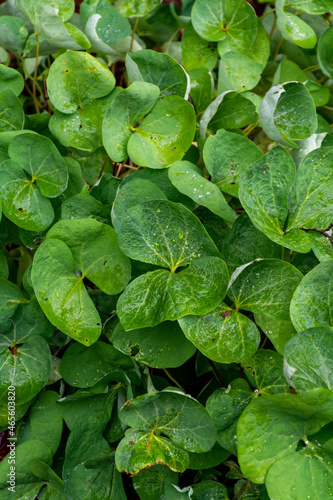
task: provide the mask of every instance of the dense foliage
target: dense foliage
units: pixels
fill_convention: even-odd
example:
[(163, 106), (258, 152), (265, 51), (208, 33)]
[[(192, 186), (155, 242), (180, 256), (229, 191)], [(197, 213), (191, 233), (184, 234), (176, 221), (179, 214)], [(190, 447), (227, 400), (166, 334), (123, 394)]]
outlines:
[[(135, 500), (222, 499), (247, 500), (326, 500), (333, 496), (333, 138), (333, 0), (282, 0), (260, 3), (237, 0), (83, 0), (8, 0), (1, 5), (0, 28), (0, 246), (0, 423), (1, 439), (0, 492), (1, 500)], [(15, 441), (15, 490), (8, 489), (11, 463), (8, 444)], [(15, 392), (15, 423), (8, 410), (9, 390)]]

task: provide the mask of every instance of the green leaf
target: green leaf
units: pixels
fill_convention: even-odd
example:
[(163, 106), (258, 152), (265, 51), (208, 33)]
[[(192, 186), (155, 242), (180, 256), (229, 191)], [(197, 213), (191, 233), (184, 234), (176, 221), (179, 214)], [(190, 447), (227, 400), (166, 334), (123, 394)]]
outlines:
[(289, 154), (278, 145), (262, 158), (248, 167), (242, 176), (240, 181), (239, 198), (254, 225), (274, 242), (298, 252), (306, 253), (310, 251), (311, 247), (311, 242), (308, 235), (298, 229), (293, 229), (287, 232), (284, 229), (288, 214), (288, 200), (292, 186), (295, 180), (296, 172), (295, 166)]
[[(86, 277), (104, 292), (110, 295), (115, 295), (119, 293), (124, 289), (130, 278), (130, 264), (129, 260), (119, 248), (117, 240), (117, 235), (113, 228), (94, 220), (86, 219), (78, 219), (76, 220), (63, 220), (54, 225), (47, 234), (47, 240), (55, 238), (64, 242), (70, 250), (73, 256), (75, 263), (82, 274), (81, 278)], [(89, 246), (86, 245), (89, 240)]]
[(212, 178), (212, 182), (216, 184), (220, 190), (234, 196), (238, 196), (240, 178), (248, 166), (260, 159), (263, 155), (262, 151), (250, 140), (238, 134), (221, 129), (214, 135), (210, 135), (207, 139), (204, 146), (203, 154), (205, 165)]
[(103, 145), (102, 140), (102, 128), (103, 118), (107, 109), (119, 91), (121, 90), (117, 87), (107, 96), (93, 101), (81, 107), (71, 114), (66, 114), (56, 110), (51, 117), (49, 124), (49, 128), (52, 134), (65, 146), (70, 148), (74, 147), (81, 150), (93, 152)]
[(333, 53), (332, 48), (333, 28), (328, 28), (319, 39), (317, 52), (318, 54), (318, 62), (323, 73), (330, 78), (331, 78), (333, 74), (332, 65)]
[(110, 158), (115, 161), (123, 161), (128, 157), (127, 148), (128, 143), (134, 129), (134, 125), (142, 120), (153, 107), (159, 95), (159, 88), (151, 83), (141, 82), (134, 82), (128, 87), (120, 91), (115, 97), (106, 111), (102, 126), (103, 140), (103, 144)]
[[(76, 220), (64, 220), (57, 223), (48, 234), (46, 240), (39, 248), (34, 259), (32, 273), (32, 282), (39, 304), (50, 321), (62, 331), (86, 345), (90, 345), (97, 340), (101, 332), (101, 320), (83, 284), (84, 277), (88, 278), (105, 293), (117, 294), (124, 288), (130, 277), (130, 262), (118, 248), (116, 232), (110, 227), (90, 219), (78, 219)], [(48, 266), (43, 265), (48, 258)], [(89, 247), (85, 244), (90, 241)]]
[(73, 386), (86, 389), (93, 386), (107, 375), (119, 371), (124, 371), (126, 372), (133, 371), (133, 361), (127, 356), (122, 354), (112, 346), (103, 342), (98, 341), (92, 347), (86, 347), (78, 343), (72, 344), (66, 351), (61, 361), (60, 370), (62, 376), (67, 383)]
[[(226, 441), (226, 435), (232, 430), (232, 441), (234, 441), (234, 436), (238, 419), (251, 400), (252, 400), (253, 394), (248, 385), (244, 379), (235, 379), (227, 389), (218, 389), (209, 396), (206, 403), (206, 408), (212, 420), (217, 433), (217, 441), (222, 447)], [(229, 450), (233, 451), (233, 442), (227, 444)]]
[[(45, 482), (36, 477), (32, 471), (32, 466), (35, 459), (40, 460), (48, 465), (52, 465), (52, 453), (49, 447), (39, 440), (31, 440), (16, 447), (15, 452), (15, 481), (14, 498), (26, 498), (30, 500), (34, 499), (42, 487)], [(5, 500), (13, 500), (13, 492), (8, 489), (9, 485), (8, 482), (10, 473), (13, 467), (11, 455), (9, 453), (0, 464), (0, 488), (1, 498)]]
[(197, 114), (203, 112), (211, 102), (214, 84), (212, 78), (212, 74), (205, 68), (197, 68), (192, 70), (188, 71), (188, 75), (190, 78), (190, 94), (194, 104)]
[(161, 0), (122, 0), (121, 4), (119, 7), (119, 11), (127, 17), (140, 17), (144, 16), (149, 13), (157, 7), (161, 2)]
[(12, 68), (4, 65), (0, 63), (0, 92), (6, 89), (10, 89), (15, 95), (19, 95), (22, 91), (24, 87), (24, 81), (22, 76), (19, 72)]
[[(331, 420), (331, 414), (333, 406), (333, 397), (332, 392), (326, 389), (315, 389), (303, 395), (285, 394), (277, 394), (270, 396), (265, 395), (252, 401), (242, 414), (239, 420), (237, 431), (239, 461), (242, 471), (246, 478), (255, 483), (264, 483), (267, 473), (274, 463), (284, 463), (284, 481), (288, 486), (290, 492), (292, 486), (296, 485), (295, 477), (298, 473), (298, 469), (290, 466), (292, 459), (297, 461), (300, 454), (307, 457), (308, 465), (313, 470), (317, 469), (320, 462), (325, 465), (326, 460), (319, 449), (315, 451), (315, 441), (311, 442), (311, 435), (316, 433)], [(298, 451), (298, 445), (303, 443), (305, 451)], [(324, 476), (321, 470), (320, 476)]]
[(123, 327), (127, 330), (154, 326), (166, 320), (174, 321), (184, 316), (205, 314), (214, 309), (224, 297), (227, 288), (228, 274), (226, 266), (223, 260), (217, 257), (202, 257), (194, 261), (190, 266), (178, 273), (174, 273), (163, 269), (149, 272), (133, 280), (126, 288), (117, 303), (117, 313)]
[(299, 227), (322, 229), (326, 229), (331, 223), (333, 215), (333, 174), (331, 166), (333, 159), (333, 146), (313, 150), (305, 157), (300, 164), (296, 174), (296, 182), (290, 194), (289, 201), (289, 210), (291, 213), (289, 217), (287, 230)]
[[(139, 397), (125, 404), (119, 414), (121, 420), (128, 425), (135, 431), (128, 432), (116, 450), (116, 464), (118, 469), (133, 473), (137, 472), (146, 465), (152, 465), (163, 456), (162, 462), (173, 470), (183, 471), (188, 464), (188, 455), (184, 450), (192, 452), (201, 452), (210, 451), (216, 440), (216, 434), (208, 413), (198, 402), (190, 397), (175, 391), (167, 390), (153, 394), (147, 394)], [(158, 436), (161, 431), (168, 439)]]
[(277, 258), (281, 257), (281, 247), (275, 244), (254, 226), (245, 211), (241, 216), (239, 216), (226, 236), (224, 241), (222, 254), (224, 259), (228, 266), (230, 272), (234, 272), (236, 268), (259, 258)]
[(285, 39), (290, 41), (303, 48), (308, 49), (315, 47), (317, 41), (317, 37), (314, 31), (310, 26), (297, 16), (284, 11), (285, 0), (277, 0), (276, 4), (277, 22), (277, 26), (281, 33), (281, 34)]
[(161, 189), (155, 184), (147, 179), (143, 179), (130, 176), (129, 181), (130, 182), (124, 183), (118, 189), (116, 198), (112, 206), (111, 214), (113, 226), (118, 233), (124, 216), (124, 215), (128, 209), (141, 203), (150, 200), (166, 200), (167, 198)]
[[(101, 332), (101, 319), (84, 286), (82, 276), (78, 277), (75, 271), (78, 267), (68, 246), (62, 241), (50, 238), (39, 247), (34, 259), (32, 271), (32, 281), (38, 302), (51, 323), (64, 333), (89, 346), (97, 340)], [(44, 266), (47, 260), (48, 265)]]
[(120, 178), (114, 177), (110, 174), (104, 174), (94, 185), (90, 191), (90, 195), (92, 196), (103, 204), (109, 206), (113, 203), (116, 197), (117, 190), (122, 181)]
[[(294, 493), (299, 498), (318, 498), (327, 496), (331, 496), (331, 492), (333, 487), (331, 461), (329, 456), (322, 458), (321, 450), (318, 448), (313, 456), (309, 456), (307, 452), (291, 455), (275, 462), (269, 470), (266, 481), (267, 491), (271, 498), (279, 498), (289, 500), (295, 498)], [(281, 474), (284, 475), (286, 471), (293, 471), (292, 475), (289, 473), (286, 481), (281, 481)]]
[(204, 177), (200, 169), (195, 165), (187, 161), (179, 161), (174, 163), (169, 167), (168, 172), (169, 178), (174, 186), (181, 192), (195, 201), (199, 204), (208, 208), (212, 212), (231, 223), (236, 219), (236, 214), (228, 204), (218, 187)]
[(295, 140), (305, 139), (311, 136), (317, 130), (317, 118), (315, 104), (309, 92), (303, 83), (292, 82), (288, 82), (283, 84), (274, 86), (268, 91), (263, 99), (259, 112), (259, 118), (264, 131), (273, 140), (296, 148)]
[(110, 214), (110, 208), (105, 206), (87, 193), (80, 193), (68, 199), (63, 202), (58, 213), (61, 219), (93, 219), (101, 223), (111, 225)]
[(46, 137), (32, 133), (26, 133), (15, 136), (10, 144), (8, 152), (11, 159), (15, 161), (22, 167), (25, 172), (31, 176), (30, 183), (35, 183), (43, 196), (49, 198), (53, 198), (62, 194), (67, 187), (68, 181), (68, 173), (66, 163), (51, 140)]
[(333, 260), (321, 263), (317, 266), (304, 277), (294, 294), (290, 306), (290, 315), (295, 329), (299, 332), (313, 327), (326, 326), (333, 326), (332, 319), (333, 312), (332, 309), (332, 280)]
[(13, 283), (2, 277), (0, 277), (0, 315), (1, 327), (3, 328), (6, 324), (12, 317), (19, 306), (28, 302), (20, 289)]
[(233, 91), (226, 91), (219, 95), (207, 108), (201, 117), (199, 130), (201, 139), (205, 141), (207, 132), (209, 134), (217, 132), (220, 128), (229, 129), (234, 129), (241, 128), (255, 121), (256, 116), (255, 105), (247, 98)]
[(250, 46), (256, 37), (257, 27), (257, 21), (255, 13), (252, 7), (245, 0), (228, 0), (212, 0), (208, 7), (205, 0), (196, 0), (191, 15), (194, 28), (201, 37), (207, 40), (217, 41), (222, 40), (229, 42), (232, 46), (240, 51), (245, 50)]
[(125, 500), (126, 498), (122, 483), (121, 477), (116, 470), (114, 464), (114, 454), (103, 436), (104, 425), (96, 416), (82, 416), (76, 420), (74, 427), (68, 439), (66, 449), (65, 460), (63, 470), (63, 475), (66, 494), (66, 498), (79, 498), (83, 500), (87, 500), (91, 498), (98, 500), (103, 500), (107, 498), (113, 498), (121, 500)]
[(218, 93), (221, 93), (227, 90), (233, 90), (238, 92), (242, 92), (254, 88), (259, 82), (261, 77), (261, 73), (263, 69), (263, 65), (250, 59), (247, 55), (232, 51), (230, 51), (222, 55), (219, 68), (218, 85)]
[(92, 391), (86, 390), (78, 390), (73, 394), (59, 400), (57, 406), (58, 410), (64, 419), (69, 429), (72, 430), (77, 419), (84, 415), (86, 416), (90, 415), (98, 417), (106, 425), (109, 420), (110, 420), (116, 394), (117, 390), (111, 388), (108, 393), (96, 394)]
[(200, 471), (212, 468), (218, 466), (226, 460), (230, 456), (230, 452), (222, 447), (217, 443), (216, 443), (210, 451), (203, 453), (189, 453), (190, 459), (189, 469), (194, 470), (200, 470)]
[(66, 21), (70, 19), (74, 12), (74, 4), (73, 0), (42, 0), (37, 3), (32, 0), (17, 0), (16, 6), (21, 13), (34, 25), (38, 24), (39, 17), (47, 5), (51, 6), (53, 8), (58, 10), (58, 14), (62, 21)]
[(191, 496), (192, 500), (202, 500), (205, 498), (214, 498), (214, 500), (229, 500), (228, 489), (222, 484), (215, 481), (201, 481), (203, 482), (193, 485), (193, 495)]
[(291, 321), (289, 320), (282, 320), (269, 317), (262, 314), (255, 314), (255, 320), (256, 324), (260, 327), (279, 353), (283, 355), (285, 347), (286, 342), (290, 340), (296, 333), (296, 331)]
[(165, 437), (157, 436), (149, 429), (149, 431), (135, 431), (127, 432), (125, 436), (117, 446), (115, 459), (117, 468), (120, 472), (125, 472), (133, 474), (137, 474), (139, 471), (157, 464), (166, 465), (173, 471), (178, 472), (183, 472), (188, 468), (189, 462), (189, 456), (188, 452), (181, 448), (176, 444)]
[(49, 446), (53, 454), (55, 454), (59, 446), (61, 438), (63, 426), (63, 419), (57, 407), (56, 402), (59, 396), (55, 391), (43, 391), (38, 396), (34, 403), (31, 407), (29, 413), (29, 420), (25, 420), (19, 428), (18, 437), (18, 444), (32, 440), (39, 440)]
[(333, 341), (333, 329), (330, 327), (319, 327), (306, 330), (299, 333), (287, 342), (284, 355), (286, 364), (285, 373), (289, 384), (293, 387), (300, 393), (319, 387), (327, 388), (332, 390), (333, 386), (333, 365), (332, 361)]
[(0, 277), (8, 280), (9, 272), (7, 261), (5, 256), (1, 250), (0, 253)]
[(123, 216), (121, 226), (118, 232), (119, 244), (124, 253), (132, 259), (160, 266), (175, 271), (178, 267), (188, 265), (195, 259), (207, 256), (220, 256), (220, 254), (197, 217), (182, 205), (163, 200), (151, 200), (128, 209)]
[(229, 285), (228, 294), (229, 298), (234, 301), (237, 310), (244, 309), (254, 313), (263, 314), (273, 318), (287, 320), (289, 319), (289, 305), (295, 290), (302, 280), (303, 276), (295, 267), (288, 263), (277, 259), (262, 259), (249, 264), (240, 269), (236, 276), (233, 275)]
[(145, 169), (138, 170), (123, 179), (123, 186), (128, 182), (137, 179), (141, 179), (148, 180), (157, 186), (166, 196), (168, 200), (176, 203), (180, 203), (192, 211), (195, 207), (195, 202), (189, 198), (185, 196), (176, 189), (170, 181), (167, 169), (162, 170), (158, 170), (147, 168)]
[(30, 301), (25, 300), (18, 304), (16, 309), (9, 321), (0, 321), (1, 328), (2, 332), (12, 342), (17, 343), (33, 335), (39, 335), (48, 341), (54, 331), (54, 327), (47, 319), (39, 305), (35, 296), (33, 295)]
[(122, 40), (131, 34), (131, 26), (128, 20), (121, 15), (116, 8), (112, 7), (106, 0), (85, 0), (80, 7), (80, 12), (81, 20), (85, 28), (85, 32), (90, 40), (94, 49), (107, 53), (110, 46)]
[[(178, 474), (175, 472), (170, 470), (167, 466), (161, 465), (156, 465), (142, 470), (132, 478), (134, 488), (141, 500), (160, 500), (161, 495), (164, 494), (165, 486), (169, 484), (174, 484), (178, 483)], [(147, 484), (149, 484), (149, 488), (147, 490)]]
[(187, 340), (177, 323), (165, 322), (151, 328), (142, 328), (126, 332), (119, 323), (112, 333), (112, 343), (116, 349), (129, 356), (136, 361), (154, 368), (173, 368), (183, 365), (195, 352), (195, 348), (192, 343)]
[(242, 366), (247, 377), (251, 385), (256, 388), (259, 395), (266, 394), (273, 394), (287, 392), (288, 388), (288, 384), (283, 375), (283, 356), (273, 350), (260, 349), (253, 357), (243, 362)]
[(0, 132), (4, 132), (23, 129), (24, 123), (24, 114), (22, 105), (20, 100), (10, 88), (6, 88), (0, 92)]
[(157, 86), (160, 90), (160, 97), (171, 95), (177, 95), (187, 99), (189, 91), (189, 83), (187, 74), (177, 61), (168, 55), (148, 49), (132, 53), (127, 53), (125, 61), (128, 77), (131, 82), (138, 81), (148, 82)]
[(129, 140), (127, 148), (129, 156), (134, 163), (140, 166), (146, 166), (157, 169), (166, 167), (177, 160), (181, 160), (191, 145), (195, 135), (196, 119), (194, 108), (189, 102), (176, 95), (168, 95), (157, 102), (153, 109), (134, 131)]
[(215, 310), (203, 316), (186, 316), (178, 321), (185, 335), (205, 356), (214, 361), (221, 363), (241, 362), (251, 356), (257, 351), (260, 340), (260, 335), (258, 329), (252, 321), (242, 314), (235, 310), (233, 310), (222, 302)]
[(285, 0), (285, 5), (286, 7), (294, 9), (312, 14), (324, 14), (333, 10), (333, 4), (332, 0), (323, 0), (325, 1), (317, 0), (306, 0), (308, 1), (300, 0)]
[(21, 55), (28, 35), (27, 27), (25, 21), (19, 17), (3, 15), (0, 20), (0, 44), (9, 51), (16, 55)]
[(16, 398), (16, 403), (20, 405), (32, 399), (45, 385), (49, 378), (51, 370), (51, 356), (48, 344), (42, 337), (36, 335), (28, 338), (17, 344), (6, 337), (6, 335), (1, 335), (0, 340), (0, 361), (2, 368), (2, 378), (0, 384), (0, 400), (3, 405), (7, 400), (8, 386), (15, 386)]
[(94, 57), (87, 53), (81, 52), (75, 52), (70, 50), (59, 56), (51, 66), (47, 82), (47, 89), (51, 101), (58, 111), (68, 114), (74, 113), (77, 109), (95, 99), (103, 97), (109, 94), (113, 89), (115, 85), (115, 79), (112, 73)]
[(188, 71), (200, 68), (206, 68), (210, 71), (214, 69), (217, 61), (217, 49), (216, 44), (205, 40), (199, 36), (193, 27), (193, 26), (190, 20), (189, 22), (185, 27), (181, 40), (182, 57), (184, 68)]

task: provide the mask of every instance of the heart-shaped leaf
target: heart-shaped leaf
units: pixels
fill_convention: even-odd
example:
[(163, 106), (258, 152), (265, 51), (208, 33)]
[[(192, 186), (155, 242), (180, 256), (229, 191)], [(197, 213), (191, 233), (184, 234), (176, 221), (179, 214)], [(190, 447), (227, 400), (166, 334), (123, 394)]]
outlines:
[(117, 94), (111, 103), (105, 114), (102, 130), (103, 134), (103, 144), (110, 157), (115, 161), (123, 161), (128, 157), (127, 146), (130, 138), (134, 129), (134, 125), (142, 120), (153, 107), (159, 95), (159, 88), (151, 83), (141, 82), (134, 82), (128, 87)]

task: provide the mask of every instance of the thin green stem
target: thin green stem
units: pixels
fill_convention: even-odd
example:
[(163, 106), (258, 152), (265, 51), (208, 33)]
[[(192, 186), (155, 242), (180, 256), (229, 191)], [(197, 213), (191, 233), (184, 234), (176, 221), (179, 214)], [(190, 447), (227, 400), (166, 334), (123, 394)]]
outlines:
[(261, 20), (268, 16), (270, 14), (275, 12), (275, 8), (273, 9), (272, 9), (265, 13), (260, 17)]
[(183, 388), (171, 374), (164, 368), (163, 370), (172, 382), (173, 381), (176, 385), (176, 386), (186, 394), (186, 392)]
[(33, 96), (36, 113), (40, 113), (40, 111), (36, 94), (37, 71), (38, 69), (39, 52), (40, 46), (38, 35), (35, 31), (36, 43), (36, 58), (34, 71), (33, 84)]
[(132, 35), (131, 39), (130, 50), (131, 54), (133, 52), (133, 48), (134, 38), (138, 23), (139, 18), (137, 17), (136, 16), (135, 21), (133, 27)]
[(281, 37), (276, 47), (273, 58), (273, 62), (274, 60), (275, 62), (278, 55), (280, 49), (284, 39), (282, 38), (284, 37)]

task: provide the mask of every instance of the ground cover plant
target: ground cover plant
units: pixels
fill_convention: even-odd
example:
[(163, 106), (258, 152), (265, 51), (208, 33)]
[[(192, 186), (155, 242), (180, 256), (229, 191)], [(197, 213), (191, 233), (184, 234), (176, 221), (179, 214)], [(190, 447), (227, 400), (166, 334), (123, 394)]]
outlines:
[(82, 0), (6, 0), (0, 10), (0, 438), (0, 496), (2, 500), (183, 500), (325, 500), (333, 497), (333, 65), (333, 0), (278, 0), (270, 2), (248, 2), (244, 0)]

